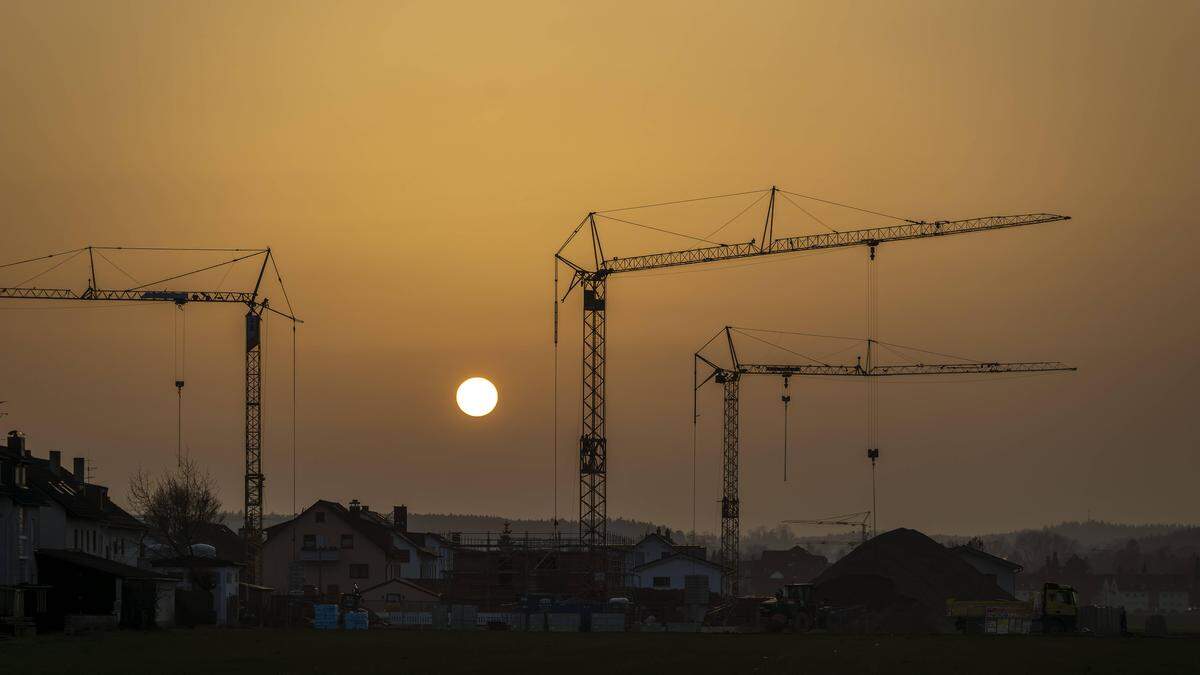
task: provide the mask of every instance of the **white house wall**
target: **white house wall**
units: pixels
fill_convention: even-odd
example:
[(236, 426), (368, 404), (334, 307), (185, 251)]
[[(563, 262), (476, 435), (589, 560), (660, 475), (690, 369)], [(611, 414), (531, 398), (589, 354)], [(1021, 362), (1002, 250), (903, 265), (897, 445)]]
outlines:
[[(681, 590), (685, 588), (685, 577), (693, 575), (702, 575), (707, 577), (710, 592), (715, 593), (719, 592), (721, 587), (721, 575), (719, 571), (711, 566), (697, 561), (684, 558), (676, 558), (634, 571), (637, 586), (641, 588), (663, 590), (667, 588), (674, 590)], [(670, 587), (654, 586), (654, 577), (670, 577)]]

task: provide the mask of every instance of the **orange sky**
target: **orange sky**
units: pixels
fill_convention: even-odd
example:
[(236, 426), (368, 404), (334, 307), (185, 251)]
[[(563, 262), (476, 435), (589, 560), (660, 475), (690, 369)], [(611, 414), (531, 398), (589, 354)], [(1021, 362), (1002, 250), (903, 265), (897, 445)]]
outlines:
[[(603, 3), (5, 3), (0, 8), (0, 198), (5, 213), (0, 261), (93, 243), (274, 247), (300, 314), (298, 498), (409, 504), (415, 510), (543, 516), (552, 513), (550, 255), (589, 210), (777, 185), (905, 216), (941, 219), (1039, 210), (1070, 214), (1071, 222), (885, 248), (880, 259), (880, 338), (998, 360), (1061, 359), (1081, 367), (1075, 375), (983, 383), (882, 387), (880, 525), (965, 533), (1032, 525), (1065, 518), (1195, 521), (1195, 316), (1200, 98), (1197, 3)], [(691, 524), (691, 352), (725, 323), (861, 336), (865, 255), (856, 250), (712, 272), (617, 278), (610, 284), (610, 514)], [(0, 309), (0, 400), (40, 454), (51, 448), (95, 458), (99, 479), (120, 490), (135, 467), (165, 468), (173, 459), (175, 423), (170, 306), (51, 310), (7, 301)], [(750, 526), (867, 508), (870, 478), (863, 455), (861, 386), (793, 383), (792, 480), (780, 481), (778, 382), (762, 381), (744, 388), (743, 519)], [(241, 314), (235, 307), (190, 307), (186, 443), (217, 475), (229, 508), (241, 507)], [(268, 510), (291, 510), (289, 341), (285, 323), (272, 320), (268, 345), (265, 460)], [(575, 516), (579, 309), (577, 295), (564, 304), (560, 378), (559, 513)], [(720, 485), (716, 390), (702, 398), (698, 474), (701, 529), (714, 530)], [(500, 386), (501, 406), (488, 418), (469, 419), (454, 408), (454, 387), (469, 375), (487, 375)], [(613, 239), (653, 249), (660, 241), (613, 228)], [(722, 221), (672, 224), (701, 234)], [(840, 213), (843, 225), (887, 224)]]

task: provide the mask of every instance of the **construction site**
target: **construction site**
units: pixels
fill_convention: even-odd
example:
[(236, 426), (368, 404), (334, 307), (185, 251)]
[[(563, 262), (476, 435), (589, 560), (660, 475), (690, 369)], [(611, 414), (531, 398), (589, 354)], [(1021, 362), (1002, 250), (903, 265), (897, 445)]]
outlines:
[(1013, 6), (1004, 2), (843, 5), (765, 0), (757, 7), (658, 0), (639, 4), (217, 3), (15, 3), (0, 7), (1, 83), (9, 93), (0, 164), (6, 227), (0, 240), (0, 665), (1, 672), (739, 672), (1193, 672), (1200, 630), (1200, 530), (1194, 508), (1194, 344), (1196, 169), (1195, 4)]
[[(263, 408), (265, 318), (282, 318), (290, 328), (291, 422), (295, 426), (298, 329), (303, 323), (293, 308), (272, 249), (174, 249), (93, 245), (12, 262), (3, 269), (37, 271), (19, 284), (0, 288), (0, 298), (81, 304), (164, 303), (174, 307), (173, 343), (177, 463), (190, 462), (184, 430), (189, 305), (202, 302), (244, 305), (244, 519), (237, 532), (213, 530), (191, 544), (239, 574), (237, 593), (204, 601), (220, 608), (212, 619), (184, 613), (185, 597), (149, 608), (157, 626), (177, 623), (283, 627), (493, 630), (559, 632), (762, 632), (858, 634), (933, 633), (1125, 633), (1125, 610), (1089, 596), (1085, 607), (1076, 589), (1056, 578), (1018, 598), (1017, 565), (975, 543), (951, 547), (913, 529), (878, 526), (877, 469), (887, 442), (880, 430), (880, 383), (910, 380), (927, 383), (977, 378), (1069, 375), (1076, 368), (1062, 361), (977, 360), (879, 339), (879, 266), (893, 248), (958, 235), (1004, 236), (1005, 229), (1052, 226), (1070, 216), (1041, 212), (951, 220), (905, 218), (772, 186), (762, 190), (700, 197), (587, 213), (554, 254), (553, 317), (555, 473), (558, 469), (560, 327), (567, 313), (579, 312), (577, 510), (564, 519), (555, 511), (548, 530), (419, 531), (409, 526), (408, 507), (396, 505), (389, 516), (353, 499), (348, 506), (324, 499), (269, 527), (264, 527)], [(866, 267), (862, 337), (783, 329), (723, 326), (692, 351), (691, 417), (693, 452), (702, 438), (720, 451), (719, 530), (715, 540), (703, 539), (696, 523), (698, 458), (692, 458), (692, 531), (609, 532), (608, 315), (611, 279), (618, 275), (681, 267), (717, 268), (732, 262), (838, 250), (858, 253)], [(779, 393), (772, 475), (783, 483), (806, 477), (822, 450), (796, 446), (791, 395), (854, 383), (861, 385), (860, 457), (870, 484), (843, 490), (870, 498), (862, 511), (812, 518), (779, 519), (779, 527), (811, 532), (790, 549), (743, 551), (742, 517), (763, 507), (742, 485), (743, 392), (760, 382), (777, 384)], [(47, 591), (19, 586), (5, 603), (16, 627), (70, 627), (74, 615), (39, 614)], [(655, 214), (698, 204), (719, 215), (702, 236), (674, 230)], [(617, 256), (607, 252), (639, 245), (637, 231), (694, 242), (695, 246)], [(83, 288), (42, 285), (46, 277), (81, 268), (89, 279)], [(13, 431), (7, 443), (14, 462), (37, 462), (23, 434)], [(827, 211), (895, 222), (883, 226), (847, 229)], [(194, 268), (176, 269), (174, 262), (187, 255), (217, 259)], [(381, 556), (383, 565), (364, 564), (363, 545)], [(757, 235), (727, 244), (726, 235), (739, 230)], [(77, 459), (72, 481), (91, 481)], [(136, 266), (157, 263), (156, 282)], [(47, 465), (52, 481), (59, 460), (53, 455)], [(142, 553), (133, 567), (155, 565)], [(824, 231), (804, 235), (802, 222)]]

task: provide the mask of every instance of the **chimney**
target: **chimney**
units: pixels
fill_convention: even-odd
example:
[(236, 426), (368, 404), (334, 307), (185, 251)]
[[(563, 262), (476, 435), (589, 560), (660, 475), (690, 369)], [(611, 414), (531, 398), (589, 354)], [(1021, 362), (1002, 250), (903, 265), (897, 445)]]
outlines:
[(408, 532), (408, 514), (406, 505), (393, 506), (393, 516), (394, 526), (402, 532)]
[(49, 454), (49, 461), (53, 469), (59, 469), (61, 466), (61, 457), (62, 453), (58, 450), (50, 450), (48, 454)]
[(23, 455), (25, 448), (25, 437), (19, 430), (11, 430), (7, 436), (7, 445), (8, 449), (15, 452), (19, 455)]
[(358, 513), (361, 509), (361, 505), (358, 499), (353, 499), (349, 504), (349, 511), (352, 513)]
[(73, 460), (74, 471), (73, 472), (75, 480), (81, 484), (85, 482), (86, 478), (86, 469), (85, 467), (86, 461), (84, 457), (75, 457)]

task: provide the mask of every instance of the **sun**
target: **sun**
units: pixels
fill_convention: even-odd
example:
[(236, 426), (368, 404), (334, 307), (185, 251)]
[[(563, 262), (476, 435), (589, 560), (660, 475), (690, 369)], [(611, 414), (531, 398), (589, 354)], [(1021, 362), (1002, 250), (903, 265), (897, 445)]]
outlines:
[(472, 377), (461, 383), (458, 388), (456, 394), (457, 404), (461, 411), (472, 417), (482, 417), (492, 412), (498, 403), (498, 391), (494, 384), (485, 378), (479, 377)]

